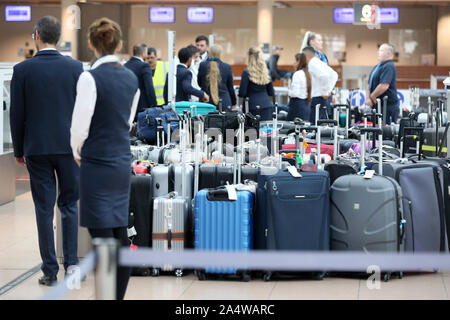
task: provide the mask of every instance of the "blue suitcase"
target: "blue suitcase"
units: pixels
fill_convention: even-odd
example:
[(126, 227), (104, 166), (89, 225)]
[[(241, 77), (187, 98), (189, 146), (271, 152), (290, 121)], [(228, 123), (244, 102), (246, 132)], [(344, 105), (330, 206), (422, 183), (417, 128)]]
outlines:
[[(226, 251), (248, 251), (252, 249), (253, 208), (254, 196), (250, 191), (237, 191), (237, 200), (231, 201), (228, 198), (228, 193), (225, 187), (221, 187), (214, 189), (204, 189), (198, 192), (195, 197), (195, 250)], [(204, 270), (197, 270), (196, 272), (199, 280), (206, 280), (206, 274), (227, 274), (232, 275), (239, 274), (243, 281), (250, 281), (250, 276), (248, 271), (241, 271), (231, 268), (207, 268)]]
[[(299, 172), (302, 177), (293, 177), (286, 168), (272, 175), (259, 175), (258, 179), (257, 200), (257, 212), (255, 216), (255, 249), (313, 251), (328, 251), (330, 239), (330, 205), (329, 190), (330, 182), (328, 172), (321, 170), (314, 172)], [(325, 272), (317, 270), (313, 275), (319, 279), (323, 278)], [(264, 276), (265, 281), (269, 281), (273, 273), (267, 272)]]

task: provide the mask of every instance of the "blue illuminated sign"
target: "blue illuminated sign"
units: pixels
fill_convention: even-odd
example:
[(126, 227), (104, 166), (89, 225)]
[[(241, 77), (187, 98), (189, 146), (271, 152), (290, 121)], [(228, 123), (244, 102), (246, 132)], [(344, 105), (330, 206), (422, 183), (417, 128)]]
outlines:
[(174, 23), (175, 21), (175, 8), (173, 7), (150, 7), (150, 22), (153, 23)]
[(8, 21), (31, 21), (31, 6), (6, 6), (5, 9), (5, 20)]

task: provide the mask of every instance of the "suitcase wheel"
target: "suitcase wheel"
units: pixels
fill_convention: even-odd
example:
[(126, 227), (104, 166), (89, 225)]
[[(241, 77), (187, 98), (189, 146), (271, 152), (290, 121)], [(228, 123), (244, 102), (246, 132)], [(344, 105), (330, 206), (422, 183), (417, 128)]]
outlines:
[(241, 280), (244, 282), (249, 282), (251, 279), (251, 277), (249, 273), (245, 271), (241, 273)]
[(318, 273), (314, 278), (314, 279), (319, 281), (323, 280), (326, 274), (325, 272), (320, 272), (322, 273)]
[(384, 276), (384, 282), (388, 282), (389, 281), (391, 276), (390, 273), (385, 273)]
[(269, 272), (264, 273), (263, 278), (264, 281), (266, 282), (270, 281), (272, 276), (272, 272), (269, 271)]
[(155, 277), (159, 276), (160, 272), (161, 271), (157, 268), (153, 268), (152, 271), (152, 276)]
[(403, 272), (399, 272), (399, 279), (402, 279), (403, 277)]
[(206, 275), (204, 271), (196, 270), (196, 274), (199, 281), (203, 281), (206, 280)]
[(183, 270), (181, 269), (176, 269), (175, 272), (176, 277), (182, 277), (183, 275)]

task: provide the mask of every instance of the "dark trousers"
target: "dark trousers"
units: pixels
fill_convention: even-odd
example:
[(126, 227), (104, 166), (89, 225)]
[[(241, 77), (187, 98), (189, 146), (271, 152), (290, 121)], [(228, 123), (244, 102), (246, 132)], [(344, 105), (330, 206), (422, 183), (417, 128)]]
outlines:
[(64, 267), (66, 271), (69, 266), (78, 264), (77, 252), (78, 230), (78, 211), (77, 202), (79, 198), (79, 169), (71, 154), (69, 155), (35, 155), (26, 157), (26, 162), (30, 178), (31, 190), (36, 214), (40, 252), (43, 263), (41, 268), (44, 274), (48, 276), (56, 276), (59, 269), (58, 263), (56, 258), (53, 227), (54, 211), (56, 196), (56, 185), (55, 172), (58, 179), (58, 191), (57, 204), (61, 213), (62, 227), (62, 239), (64, 259)]
[(297, 117), (303, 120), (304, 121), (309, 121), (310, 117), (310, 110), (311, 110), (310, 106), (307, 101), (307, 99), (291, 98), (289, 104), (289, 109), (287, 119), (288, 121), (292, 121)]
[[(313, 125), (315, 122), (315, 115), (316, 105), (320, 103), (321, 107), (319, 111), (319, 119), (328, 119), (328, 113), (330, 108), (330, 104), (328, 99), (324, 99), (321, 97), (315, 97), (311, 99), (310, 116), (309, 120)], [(322, 108), (325, 107), (327, 108)]]
[(399, 110), (398, 106), (387, 106), (386, 123), (387, 124), (391, 124), (392, 122), (396, 123), (399, 115)]
[[(114, 238), (119, 240), (121, 246), (129, 247), (130, 243), (127, 233), (127, 227), (118, 227), (120, 228), (98, 229), (88, 229), (90, 234), (92, 238)], [(127, 267), (121, 267), (119, 266), (117, 270), (116, 300), (123, 300), (125, 295), (131, 273), (131, 268)]]

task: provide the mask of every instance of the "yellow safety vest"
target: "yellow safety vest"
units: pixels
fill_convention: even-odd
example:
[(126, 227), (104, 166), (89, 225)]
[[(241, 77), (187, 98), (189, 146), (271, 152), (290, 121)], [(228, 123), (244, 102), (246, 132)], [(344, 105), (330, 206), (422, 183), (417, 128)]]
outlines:
[(153, 77), (153, 83), (158, 106), (164, 105), (164, 103), (165, 103), (163, 94), (164, 92), (164, 87), (166, 76), (168, 72), (168, 62), (158, 61), (157, 62), (156, 69), (155, 69)]

